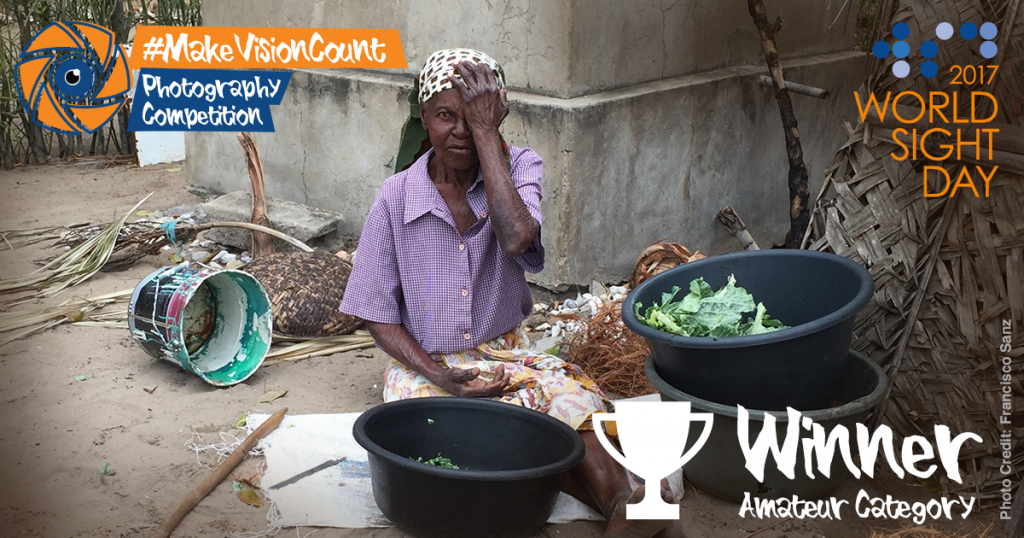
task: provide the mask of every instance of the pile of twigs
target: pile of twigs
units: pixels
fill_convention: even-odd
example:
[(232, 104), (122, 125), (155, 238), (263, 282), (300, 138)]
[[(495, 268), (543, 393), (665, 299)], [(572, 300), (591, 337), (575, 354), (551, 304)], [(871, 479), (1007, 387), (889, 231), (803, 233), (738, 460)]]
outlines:
[[(605, 392), (628, 398), (658, 392), (647, 379), (644, 372), (645, 361), (650, 351), (644, 339), (625, 327), (621, 319), (622, 299), (616, 301), (606, 302), (589, 322), (584, 323), (584, 329), (576, 333), (571, 333), (567, 342), (568, 348), (566, 355), (569, 360), (579, 366), (598, 383)], [(560, 316), (569, 317), (582, 322), (574, 313)]]

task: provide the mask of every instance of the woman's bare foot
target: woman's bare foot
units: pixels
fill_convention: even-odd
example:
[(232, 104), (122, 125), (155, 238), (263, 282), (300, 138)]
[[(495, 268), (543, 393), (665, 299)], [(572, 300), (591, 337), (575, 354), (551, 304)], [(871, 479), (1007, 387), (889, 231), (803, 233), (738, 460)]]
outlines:
[[(645, 494), (645, 486), (640, 486), (627, 497), (623, 497), (618, 503), (612, 517), (608, 522), (604, 538), (682, 538), (681, 526), (678, 520), (626, 520), (626, 504), (635, 504), (641, 501)], [(675, 504), (675, 500), (670, 490), (663, 486), (660, 492), (664, 501)]]

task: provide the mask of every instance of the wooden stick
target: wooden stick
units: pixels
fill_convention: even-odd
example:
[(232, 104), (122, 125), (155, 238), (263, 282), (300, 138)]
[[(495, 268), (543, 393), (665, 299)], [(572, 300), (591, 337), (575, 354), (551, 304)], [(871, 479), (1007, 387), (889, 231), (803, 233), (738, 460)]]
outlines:
[(220, 221), (218, 222), (212, 222), (190, 227), (196, 233), (218, 227), (233, 227), (259, 231), (278, 238), (295, 246), (305, 252), (313, 252), (313, 249), (300, 241), (282, 232), (266, 227), (250, 223), (236, 222)]
[[(790, 82), (786, 82), (786, 85), (789, 91), (799, 94), (817, 98), (820, 99), (828, 99), (830, 95), (829, 91), (821, 88)], [(761, 85), (768, 86), (773, 86), (773, 81), (768, 75), (760, 75), (758, 80)]]
[[(246, 132), (238, 133), (237, 137), (244, 151), (252, 192), (252, 206), (251, 223), (269, 228), (272, 228), (267, 212), (267, 201), (264, 176), (258, 149), (250, 134)], [(273, 238), (257, 231), (252, 232), (252, 257), (256, 259), (263, 256), (274, 253)]]
[(228, 474), (237, 466), (259, 441), (279, 426), (287, 412), (287, 407), (281, 409), (272, 415), (240, 444), (225, 461), (220, 464), (198, 487), (194, 489), (168, 518), (156, 531), (154, 538), (168, 538), (184, 517), (221, 483)]
[(760, 250), (760, 249), (746, 227), (743, 221), (731, 206), (727, 206), (717, 214), (716, 219), (727, 228), (730, 234), (739, 240), (744, 249), (748, 251), (753, 250)]
[(759, 32), (763, 51), (771, 76), (784, 130), (789, 167), (788, 181), (790, 200), (789, 208), (791, 227), (786, 237), (785, 247), (798, 249), (810, 221), (808, 182), (808, 172), (804, 162), (798, 127), (788, 89), (783, 76), (783, 70), (774, 39), (774, 31), (768, 20), (762, 0), (748, 0), (748, 9)]

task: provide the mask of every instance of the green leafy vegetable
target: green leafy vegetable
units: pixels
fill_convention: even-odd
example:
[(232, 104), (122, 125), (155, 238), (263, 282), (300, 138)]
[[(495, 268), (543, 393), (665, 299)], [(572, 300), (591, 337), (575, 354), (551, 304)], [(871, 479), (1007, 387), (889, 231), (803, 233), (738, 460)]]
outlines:
[(675, 300), (681, 289), (677, 286), (662, 294), (661, 304), (655, 304), (645, 309), (640, 302), (635, 303), (634, 312), (637, 319), (652, 328), (685, 336), (720, 338), (734, 336), (761, 334), (787, 328), (784, 324), (768, 315), (763, 304), (755, 302), (751, 294), (741, 287), (737, 287), (735, 278), (730, 274), (727, 284), (716, 292), (700, 277), (689, 284), (689, 293), (679, 300)]
[(424, 461), (422, 457), (416, 458), (409, 457), (409, 459), (417, 462), (440, 467), (452, 469), (459, 469), (459, 467), (452, 462), (449, 458), (442, 457), (440, 452), (435, 458)]

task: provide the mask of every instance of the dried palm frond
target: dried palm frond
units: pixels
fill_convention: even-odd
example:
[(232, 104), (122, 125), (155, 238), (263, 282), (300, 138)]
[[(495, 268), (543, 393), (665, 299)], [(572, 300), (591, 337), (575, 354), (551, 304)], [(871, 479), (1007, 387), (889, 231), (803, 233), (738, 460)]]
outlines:
[(663, 241), (647, 247), (640, 255), (635, 263), (629, 286), (634, 289), (645, 280), (662, 272), (687, 262), (705, 258), (705, 255), (698, 251), (691, 253), (688, 248), (678, 243)]
[(286, 343), (271, 351), (265, 358), (264, 365), (295, 361), (315, 357), (328, 355), (372, 347), (376, 344), (374, 340), (367, 331), (359, 330), (351, 334), (312, 339), (296, 343)]
[(78, 223), (65, 226), (49, 227), (30, 229), (17, 229), (0, 231), (0, 249), (4, 246), (11, 250), (22, 247), (49, 240), (59, 239), (63, 239), (73, 231), (79, 229), (89, 226), (89, 223)]
[[(87, 299), (73, 299), (65, 302), (58, 306), (30, 312), (22, 311), (0, 312), (0, 333), (10, 333), (0, 339), (0, 346), (34, 333), (68, 322), (101, 321), (114, 316), (125, 319), (127, 314), (123, 306), (127, 304), (134, 290), (126, 290)], [(93, 312), (115, 304), (121, 305), (117, 312), (91, 314)]]
[[(104, 266), (114, 249), (118, 234), (127, 219), (149, 196), (147, 196), (121, 218), (107, 226), (102, 232), (76, 246), (32, 273), (14, 278), (0, 280), (0, 294), (14, 294), (29, 293), (28, 297), (20, 297), (20, 301), (30, 298), (51, 297), (90, 278)], [(9, 304), (15, 300), (8, 300), (4, 303)]]

